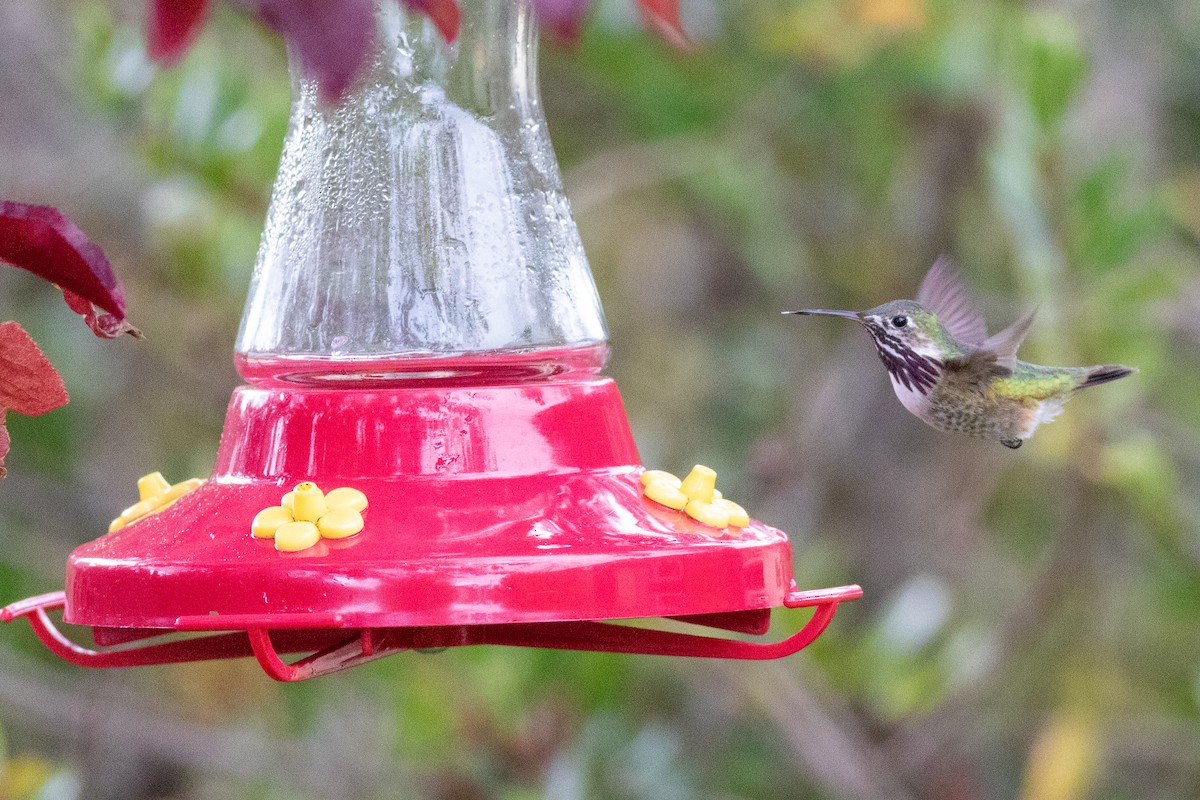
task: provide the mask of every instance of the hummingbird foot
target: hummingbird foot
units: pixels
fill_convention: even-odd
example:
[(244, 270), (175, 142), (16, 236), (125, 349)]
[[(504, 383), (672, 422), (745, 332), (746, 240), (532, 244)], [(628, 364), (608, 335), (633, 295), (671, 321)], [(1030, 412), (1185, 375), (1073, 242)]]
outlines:
[(1006, 438), (1000, 440), (1001, 444), (1011, 449), (1018, 449), (1023, 444), (1023, 440), (1019, 438)]

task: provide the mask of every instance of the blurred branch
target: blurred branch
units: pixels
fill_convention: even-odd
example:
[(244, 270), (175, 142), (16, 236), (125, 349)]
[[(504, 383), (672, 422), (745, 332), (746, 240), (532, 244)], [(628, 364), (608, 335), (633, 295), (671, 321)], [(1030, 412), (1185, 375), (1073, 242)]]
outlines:
[[(913, 797), (883, 752), (872, 743), (849, 709), (834, 701), (836, 693), (829, 691), (822, 693), (824, 701), (818, 701), (793, 668), (803, 660), (786, 663), (776, 662), (757, 664), (750, 670), (745, 665), (723, 662), (714, 668), (743, 695), (748, 703), (764, 712), (773, 720), (814, 778), (830, 792), (848, 800), (907, 800)], [(821, 683), (820, 676), (810, 669), (803, 672), (806, 683)]]

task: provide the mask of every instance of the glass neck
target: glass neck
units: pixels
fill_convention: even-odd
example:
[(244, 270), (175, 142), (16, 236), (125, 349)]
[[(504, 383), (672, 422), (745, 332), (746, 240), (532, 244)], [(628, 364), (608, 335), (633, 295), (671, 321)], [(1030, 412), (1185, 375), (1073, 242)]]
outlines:
[(378, 42), (371, 67), (361, 84), (336, 108), (320, 104), (314, 84), (300, 82), (237, 343), (238, 367), (251, 382), (356, 383), (488, 374), (541, 376), (599, 369), (604, 362), (606, 333), (599, 300), (565, 196), (540, 107), (536, 82), (536, 35), (528, 0), (465, 0), (460, 38), (447, 46), (430, 23), (393, 0), (382, 0), (378, 10)]
[[(442, 100), (478, 117), (534, 114), (540, 119), (536, 71), (536, 27), (531, 25), (530, 3), (517, 0), (471, 0), (464, 11), (458, 40), (449, 45), (423, 15), (411, 13), (397, 0), (383, 0), (377, 9), (378, 43), (374, 61), (362, 87), (377, 100), (391, 100), (394, 88), (425, 105)], [(321, 107), (314, 83), (298, 81), (298, 71), (293, 63), (294, 92), (305, 112), (337, 111)], [(420, 97), (431, 90), (437, 97)], [(380, 109), (365, 108), (368, 114)]]

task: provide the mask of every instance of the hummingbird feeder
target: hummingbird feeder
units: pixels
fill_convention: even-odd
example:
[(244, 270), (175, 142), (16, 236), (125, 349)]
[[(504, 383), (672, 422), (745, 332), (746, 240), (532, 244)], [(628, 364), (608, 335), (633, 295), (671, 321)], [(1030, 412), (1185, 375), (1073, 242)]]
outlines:
[[(141, 499), (114, 521), (109, 533), (74, 550), (68, 561), (65, 590), (15, 603), (0, 612), (6, 620), (25, 617), (52, 652), (76, 664), (107, 668), (253, 655), (273, 679), (293, 681), (333, 672), (398, 651), (481, 644), (743, 659), (771, 659), (797, 652), (824, 631), (840, 602), (862, 595), (857, 585), (801, 592), (792, 579), (791, 549), (786, 534), (753, 520), (714, 489), (715, 473), (699, 467), (683, 480), (642, 468), (615, 382), (598, 374), (608, 355), (603, 315), (553, 157), (536, 89), (536, 35), (528, 0), (466, 0), (458, 42), (447, 46), (427, 20), (389, 1), (379, 4), (377, 49), (367, 77), (337, 108), (321, 103), (314, 84), (301, 80), (236, 346), (236, 364), (248, 383), (233, 392), (212, 476), (171, 485), (155, 472), (139, 482)], [(804, 628), (777, 643), (705, 634), (715, 629), (762, 636), (776, 606), (815, 608)], [(61, 608), (64, 622), (91, 629), (94, 647), (66, 638), (48, 613)], [(694, 624), (678, 630), (638, 627), (627, 622), (664, 617)]]

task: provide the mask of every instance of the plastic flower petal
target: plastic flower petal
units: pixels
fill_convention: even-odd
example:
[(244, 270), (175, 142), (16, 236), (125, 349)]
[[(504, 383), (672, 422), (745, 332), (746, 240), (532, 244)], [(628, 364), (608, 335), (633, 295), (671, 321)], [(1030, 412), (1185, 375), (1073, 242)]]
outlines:
[(723, 529), (729, 527), (744, 528), (750, 525), (749, 515), (742, 506), (723, 497), (715, 487), (717, 474), (711, 468), (697, 464), (683, 480), (670, 473), (659, 470), (647, 470), (641, 474), (640, 480), (645, 497), (669, 508), (681, 511), (696, 521), (713, 528)]
[(180, 498), (194, 490), (205, 482), (198, 477), (173, 484), (168, 483), (159, 471), (141, 477), (137, 483), (139, 498), (138, 502), (127, 508), (111, 522), (108, 531), (112, 533), (151, 514), (164, 510)]
[(359, 534), (365, 525), (362, 515), (368, 504), (365, 493), (351, 487), (338, 487), (325, 494), (313, 481), (304, 481), (282, 496), (279, 505), (266, 507), (257, 513), (251, 523), (251, 536), (260, 539), (274, 539), (276, 549), (283, 552), (294, 552), (307, 549), (323, 539), (341, 539)]

